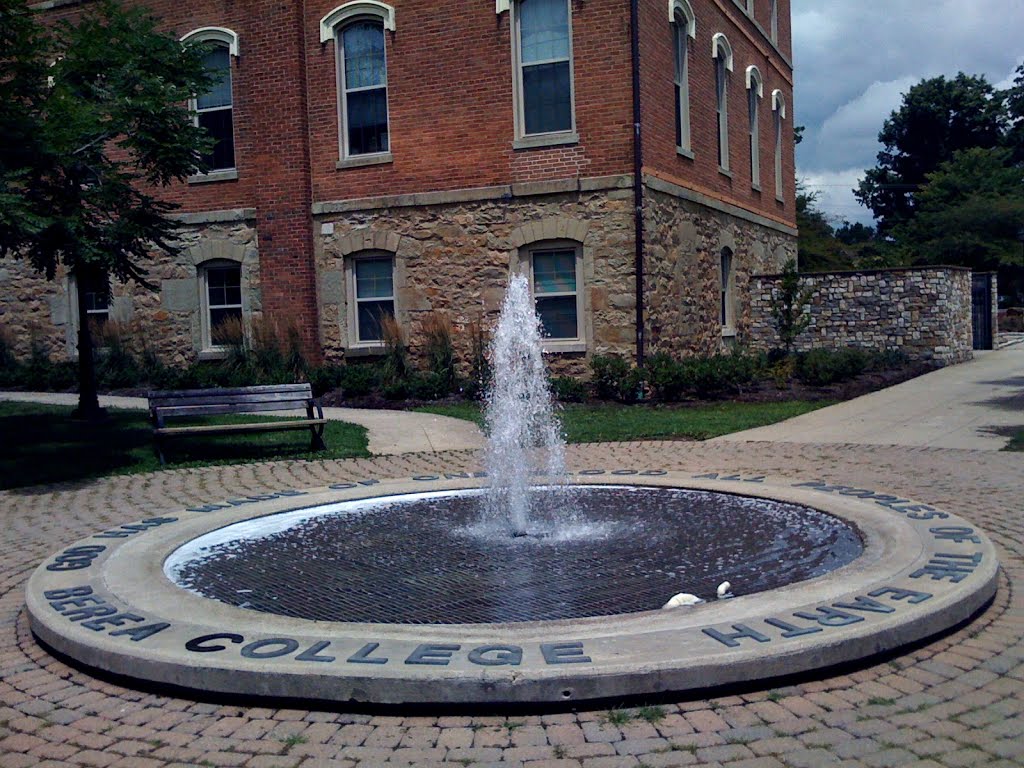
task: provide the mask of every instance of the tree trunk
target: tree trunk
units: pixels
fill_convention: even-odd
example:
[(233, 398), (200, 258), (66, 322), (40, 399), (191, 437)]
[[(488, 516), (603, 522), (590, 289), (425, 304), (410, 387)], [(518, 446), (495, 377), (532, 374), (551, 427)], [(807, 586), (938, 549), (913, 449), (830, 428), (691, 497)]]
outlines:
[(97, 420), (104, 418), (105, 412), (99, 405), (96, 386), (94, 352), (83, 281), (77, 279), (77, 307), (79, 323), (78, 340), (79, 403), (73, 414), (74, 419)]

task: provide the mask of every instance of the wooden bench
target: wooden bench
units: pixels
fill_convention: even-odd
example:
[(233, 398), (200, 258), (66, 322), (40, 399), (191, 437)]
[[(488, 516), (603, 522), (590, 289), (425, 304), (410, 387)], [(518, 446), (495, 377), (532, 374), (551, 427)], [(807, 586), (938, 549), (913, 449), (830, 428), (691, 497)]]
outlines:
[[(311, 450), (326, 449), (323, 434), (326, 422), (319, 401), (313, 398), (310, 383), (223, 389), (207, 389), (149, 392), (148, 399), (156, 450), (162, 464), (166, 463), (162, 443), (169, 438), (188, 436), (205, 436), (266, 431), (309, 429), (311, 434)], [(167, 419), (230, 414), (245, 414), (305, 410), (305, 417), (276, 421), (266, 421), (237, 424), (166, 426)]]

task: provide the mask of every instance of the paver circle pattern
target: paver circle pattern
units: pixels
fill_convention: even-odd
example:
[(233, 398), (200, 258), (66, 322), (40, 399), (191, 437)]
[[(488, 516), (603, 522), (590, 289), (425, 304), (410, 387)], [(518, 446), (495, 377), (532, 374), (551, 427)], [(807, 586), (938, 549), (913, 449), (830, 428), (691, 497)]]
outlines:
[(213, 497), (322, 485), (369, 476), (414, 476), (443, 466), (469, 472), (480, 466), (477, 453), (420, 454), (348, 462), (279, 463), (168, 472), (0, 493), (5, 542), (0, 560), (0, 763), (6, 768), (25, 766), (300, 766), (410, 765), (651, 766), (720, 765), (748, 768), (829, 765), (910, 766), (1018, 766), (1024, 759), (1024, 608), (1019, 587), (1024, 571), (1024, 522), (1019, 511), (1024, 465), (1019, 454), (835, 445), (632, 443), (572, 447), (571, 466), (664, 467), (681, 471), (763, 472), (887, 490), (936, 505), (981, 526), (995, 543), (1003, 569), (993, 604), (970, 624), (908, 652), (778, 687), (659, 702), (658, 707), (479, 716), (464, 713), (311, 711), (202, 702), (125, 688), (90, 676), (51, 657), (31, 636), (24, 606), (24, 584), (38, 563), (63, 543), (109, 527)]

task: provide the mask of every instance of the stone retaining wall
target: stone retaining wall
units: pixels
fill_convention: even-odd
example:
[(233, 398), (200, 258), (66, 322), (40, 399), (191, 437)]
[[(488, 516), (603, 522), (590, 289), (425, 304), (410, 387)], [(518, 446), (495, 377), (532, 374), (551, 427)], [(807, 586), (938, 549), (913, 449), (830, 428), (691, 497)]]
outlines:
[[(811, 323), (796, 341), (795, 348), (800, 351), (821, 347), (856, 347), (868, 349), (902, 350), (913, 360), (952, 364), (972, 358), (971, 271), (956, 267), (929, 267), (924, 268), (806, 274), (801, 276), (801, 283), (814, 289), (809, 308)], [(778, 294), (781, 275), (758, 275), (751, 278), (751, 343), (754, 348), (766, 350), (780, 346), (771, 313), (772, 302)]]

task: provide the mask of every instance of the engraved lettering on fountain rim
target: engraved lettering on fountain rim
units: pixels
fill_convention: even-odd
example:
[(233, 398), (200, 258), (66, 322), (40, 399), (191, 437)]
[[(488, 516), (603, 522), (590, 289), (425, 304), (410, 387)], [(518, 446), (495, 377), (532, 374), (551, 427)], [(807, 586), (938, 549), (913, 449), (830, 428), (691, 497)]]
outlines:
[[(869, 592), (867, 596), (859, 595), (808, 610), (794, 611), (791, 615), (802, 622), (795, 623), (787, 619), (769, 617), (759, 620), (772, 629), (768, 633), (746, 624), (739, 623), (730, 625), (728, 630), (714, 627), (703, 627), (700, 632), (728, 648), (741, 647), (743, 639), (759, 643), (770, 643), (774, 639), (790, 639), (821, 632), (825, 630), (863, 622), (866, 617), (855, 612), (884, 615), (895, 613), (902, 603), (917, 604), (932, 598), (934, 594), (891, 586), (887, 586)], [(888, 606), (875, 598), (884, 598), (897, 604)]]
[[(423, 643), (416, 646), (411, 652), (400, 654), (382, 652), (380, 642), (367, 642), (344, 659), (344, 663), (383, 665), (391, 663), (395, 656), (399, 656), (403, 665), (448, 666), (460, 653), (471, 664), (484, 667), (521, 666), (525, 657), (524, 647), (507, 644), (487, 644), (466, 649), (460, 644)], [(231, 646), (243, 646), (237, 650), (241, 657), (258, 661), (268, 661), (288, 657), (303, 662), (332, 663), (340, 657), (327, 652), (338, 650), (334, 640), (303, 641), (288, 637), (274, 637), (248, 641), (244, 635), (231, 632), (214, 632), (194, 637), (185, 642), (184, 647), (188, 652), (203, 654), (218, 653), (229, 650)], [(584, 653), (583, 642), (540, 643), (537, 647), (537, 655), (546, 665), (587, 664), (593, 663), (592, 658)]]

